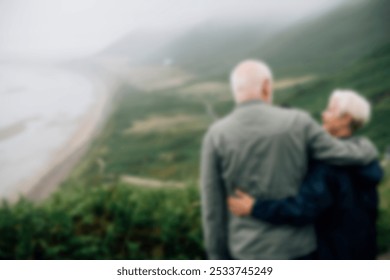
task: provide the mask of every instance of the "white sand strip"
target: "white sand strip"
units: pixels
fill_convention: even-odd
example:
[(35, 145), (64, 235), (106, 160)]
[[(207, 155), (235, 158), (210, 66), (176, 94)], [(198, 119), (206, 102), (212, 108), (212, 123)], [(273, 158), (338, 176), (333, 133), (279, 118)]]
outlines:
[(24, 181), (15, 188), (19, 193), (15, 193), (8, 198), (8, 201), (15, 202), (21, 194), (31, 200), (40, 201), (47, 197), (56, 190), (59, 184), (65, 180), (75, 165), (82, 157), (86, 152), (94, 136), (98, 134), (111, 106), (111, 100), (117, 86), (104, 84), (100, 81), (92, 81), (96, 88), (96, 100), (88, 113), (84, 117), (80, 119), (78, 128), (65, 145), (59, 149), (46, 166), (43, 167), (35, 176)]

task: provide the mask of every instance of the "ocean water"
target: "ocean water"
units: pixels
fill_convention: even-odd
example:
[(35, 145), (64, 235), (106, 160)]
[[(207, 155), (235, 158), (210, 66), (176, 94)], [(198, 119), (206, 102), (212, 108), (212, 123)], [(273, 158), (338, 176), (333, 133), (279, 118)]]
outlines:
[(50, 66), (30, 66), (24, 65), (2, 64), (0, 68), (0, 197), (5, 197), (20, 191), (19, 188), (22, 183), (27, 181), (39, 172), (63, 147), (76, 130), (79, 120), (85, 116), (92, 105), (96, 95), (94, 86), (89, 79), (81, 74)]

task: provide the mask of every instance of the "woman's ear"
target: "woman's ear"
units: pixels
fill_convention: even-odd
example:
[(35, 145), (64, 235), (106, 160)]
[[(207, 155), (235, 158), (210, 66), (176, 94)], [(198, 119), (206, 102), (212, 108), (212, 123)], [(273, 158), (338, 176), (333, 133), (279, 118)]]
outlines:
[(343, 116), (341, 117), (343, 121), (344, 124), (347, 125), (352, 125), (353, 121), (353, 119), (351, 115), (349, 114), (343, 114)]
[(355, 122), (351, 115), (350, 114), (346, 114), (342, 116), (343, 122), (343, 124), (348, 127), (350, 128), (352, 134), (356, 129), (358, 129), (360, 127), (359, 123)]

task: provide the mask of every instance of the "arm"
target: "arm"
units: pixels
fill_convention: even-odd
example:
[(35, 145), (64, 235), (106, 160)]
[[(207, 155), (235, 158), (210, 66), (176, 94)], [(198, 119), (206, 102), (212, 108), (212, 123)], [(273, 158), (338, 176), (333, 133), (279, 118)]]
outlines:
[(339, 165), (364, 165), (374, 160), (378, 157), (378, 153), (372, 142), (365, 138), (361, 137), (357, 138), (352, 141), (346, 141), (340, 140), (332, 136), (328, 133), (316, 122), (307, 114), (303, 114), (307, 143), (311, 157), (318, 160), (323, 160), (330, 164)]
[[(306, 176), (299, 192), (296, 196), (278, 200), (265, 200), (257, 199), (254, 204), (250, 214), (255, 218), (260, 219), (275, 224), (288, 224), (296, 226), (306, 225), (314, 222), (321, 213), (331, 205), (332, 201), (332, 197), (326, 182), (327, 170), (325, 165), (318, 163), (314, 163)], [(233, 204), (235, 199), (229, 199), (230, 210), (239, 204)]]
[(204, 138), (202, 147), (201, 160), (201, 181), (202, 219), (205, 243), (206, 250), (210, 259), (229, 259), (227, 232), (226, 194), (220, 174), (220, 170), (218, 160), (218, 156), (212, 141), (210, 132), (208, 132)]

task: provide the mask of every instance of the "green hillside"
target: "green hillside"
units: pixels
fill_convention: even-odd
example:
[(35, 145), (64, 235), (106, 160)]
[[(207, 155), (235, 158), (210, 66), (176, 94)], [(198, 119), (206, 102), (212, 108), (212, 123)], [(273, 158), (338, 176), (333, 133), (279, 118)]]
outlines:
[(334, 10), (317, 18), (297, 23), (288, 28), (264, 24), (260, 21), (252, 24), (219, 24), (211, 22), (195, 28), (179, 38), (152, 56), (149, 62), (158, 62), (168, 56), (178, 65), (205, 78), (212, 76), (225, 77), (233, 66), (241, 60), (249, 57), (262, 59), (268, 62), (277, 73), (279, 77), (301, 75), (307, 73), (327, 74), (348, 67), (362, 57), (368, 55), (376, 49), (389, 42), (388, 27), (390, 23), (390, 2), (386, 0), (367, 0), (355, 1), (348, 1)]
[(257, 55), (264, 58), (277, 70), (280, 76), (312, 72), (323, 74), (341, 70), (350, 66), (362, 57), (368, 55), (385, 44), (390, 42), (390, 37), (388, 31), (388, 26), (390, 26), (390, 2), (385, 0), (366, 0), (362, 1), (352, 1), (348, 2), (342, 7), (330, 13), (312, 21), (303, 23), (292, 28), (276, 36), (272, 39), (268, 41), (266, 45), (259, 49)]
[(147, 60), (147, 63), (156, 63), (160, 62), (167, 57), (171, 58), (174, 63), (185, 69), (195, 73), (200, 77), (208, 78), (211, 76), (218, 75), (233, 67), (236, 62), (246, 58), (257, 49), (270, 39), (270, 37), (282, 28), (278, 26), (274, 26), (260, 22), (236, 23), (210, 21), (194, 28), (189, 31), (158, 51)]

